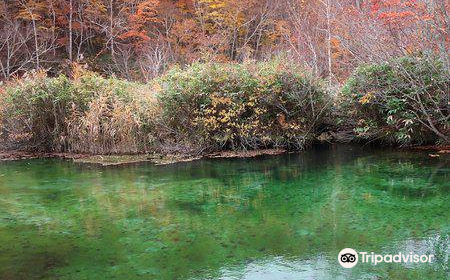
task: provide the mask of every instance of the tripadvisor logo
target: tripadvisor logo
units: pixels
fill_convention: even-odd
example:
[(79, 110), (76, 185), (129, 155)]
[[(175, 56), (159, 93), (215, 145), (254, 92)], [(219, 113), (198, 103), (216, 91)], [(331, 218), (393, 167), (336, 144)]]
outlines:
[(341, 266), (342, 266), (345, 268), (351, 268), (355, 266), (358, 262), (358, 255), (356, 251), (350, 248), (344, 248), (346, 249), (341, 250), (338, 256), (338, 260)]
[[(394, 255), (381, 255), (372, 253), (370, 254), (366, 252), (359, 252), (361, 259), (362, 263), (371, 263), (375, 265), (382, 262), (389, 263), (419, 263), (417, 262), (426, 263), (430, 263), (435, 255), (419, 255), (411, 253), (409, 254), (403, 254), (400, 252)], [(352, 268), (357, 264), (359, 259), (358, 254), (354, 249), (346, 248), (341, 250), (338, 256), (338, 260), (341, 266), (345, 268)]]

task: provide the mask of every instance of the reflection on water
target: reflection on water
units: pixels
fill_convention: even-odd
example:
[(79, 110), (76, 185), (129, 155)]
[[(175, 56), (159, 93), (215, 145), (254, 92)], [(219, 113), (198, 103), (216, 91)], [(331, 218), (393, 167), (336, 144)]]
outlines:
[(238, 268), (234, 267), (221, 271), (221, 276), (217, 279), (237, 279), (254, 280), (277, 279), (325, 279), (329, 279), (330, 275), (327, 274), (327, 269), (330, 265), (324, 257), (319, 256), (310, 260), (286, 260), (282, 257), (276, 257), (266, 260), (259, 260)]
[[(216, 279), (234, 279), (257, 280), (286, 279), (284, 280), (311, 279), (346, 279), (350, 278), (344, 273), (330, 269), (335, 263), (335, 258), (330, 260), (324, 257), (319, 254), (311, 259), (286, 259), (282, 257), (275, 257), (268, 259), (255, 261), (240, 267), (235, 267), (225, 268), (221, 270), (221, 276)], [(449, 249), (448, 244), (438, 244), (443, 247), (436, 248), (429, 245), (438, 245), (434, 242), (440, 242), (441, 235), (435, 235), (419, 240), (408, 240), (396, 242), (376, 252), (379, 254), (397, 254), (401, 252), (407, 253), (412, 252), (419, 255), (426, 254), (431, 254), (438, 257), (437, 262), (437, 266), (445, 264), (448, 260)], [(381, 275), (366, 270), (363, 275), (358, 275), (358, 277), (369, 279), (377, 279)], [(409, 262), (407, 263), (394, 264), (401, 270), (408, 268), (412, 270), (418, 264)], [(445, 256), (440, 256), (438, 250), (445, 249)]]
[[(100, 167), (55, 160), (37, 160), (0, 163), (0, 279), (278, 279), (446, 279), (448, 271), (448, 249), (450, 173), (450, 162), (444, 158), (429, 158), (427, 154), (364, 149), (346, 146), (332, 146), (295, 154), (251, 159), (209, 160), (158, 167), (148, 164), (135, 164), (118, 167)], [(438, 259), (431, 264), (380, 264), (376, 266), (361, 263), (352, 269), (341, 268), (337, 261), (337, 253), (346, 246), (361, 251), (381, 253), (434, 253)]]

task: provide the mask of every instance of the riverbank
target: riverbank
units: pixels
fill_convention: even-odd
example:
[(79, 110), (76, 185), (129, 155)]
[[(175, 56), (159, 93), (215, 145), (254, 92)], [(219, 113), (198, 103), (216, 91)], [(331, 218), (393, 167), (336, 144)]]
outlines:
[(424, 145), (426, 146), (422, 146), (410, 147), (409, 149), (417, 151), (431, 151), (436, 152), (442, 154), (446, 154), (450, 153), (450, 145)]
[[(193, 161), (208, 158), (250, 158), (267, 155), (279, 155), (289, 152), (284, 149), (259, 149), (261, 150), (238, 151), (225, 151), (196, 156), (185, 154), (165, 154), (167, 155), (152, 153), (142, 154), (102, 155), (96, 155), (69, 153), (46, 153), (19, 151), (12, 150), (6, 151), (0, 151), (0, 161), (10, 161), (34, 159), (53, 158), (72, 160), (73, 162), (85, 164), (94, 164), (104, 166), (122, 165), (126, 164), (144, 162), (150, 162), (156, 165), (168, 165), (176, 163)], [(425, 146), (419, 146), (403, 148), (397, 148), (400, 150), (407, 151), (428, 152), (430, 157), (437, 158), (450, 156), (450, 145), (427, 145)]]
[(19, 151), (12, 150), (6, 151), (0, 151), (0, 161), (11, 161), (32, 159), (45, 158), (57, 158), (61, 159), (72, 160), (77, 163), (97, 164), (105, 166), (119, 165), (142, 162), (151, 162), (157, 165), (165, 165), (183, 162), (187, 162), (197, 160), (204, 158), (250, 158), (265, 155), (278, 155), (288, 152), (283, 149), (260, 149), (262, 150), (240, 151), (226, 151), (196, 156), (184, 154), (169, 154), (165, 155), (161, 154), (141, 154), (129, 155), (125, 154), (121, 155), (93, 155), (85, 154), (63, 153), (46, 153)]
[[(227, 63), (199, 63), (181, 68), (175, 68), (145, 84), (127, 81), (76, 68), (71, 75), (52, 77), (39, 73), (9, 82), (0, 88), (0, 147), (12, 147), (23, 151), (64, 152), (93, 155), (130, 154), (142, 154), (150, 151), (170, 156), (164, 163), (190, 159), (180, 155), (201, 155), (226, 151), (258, 150), (274, 147), (297, 151), (302, 150), (318, 142), (342, 142), (379, 143), (383, 145), (404, 147), (424, 144), (449, 143), (447, 74), (433, 57), (402, 57), (385, 63), (361, 67), (356, 70), (342, 88), (337, 91), (326, 87), (325, 82), (297, 65), (290, 65), (282, 60), (239, 64)], [(425, 73), (417, 73), (416, 69), (435, 69)], [(416, 87), (422, 83), (430, 92)], [(379, 85), (379, 76), (388, 83)], [(404, 81), (404, 76), (412, 77), (413, 81)], [(34, 155), (19, 155), (19, 157), (34, 157)], [(55, 154), (44, 154), (46, 158)], [(419, 95), (421, 102), (415, 102)]]

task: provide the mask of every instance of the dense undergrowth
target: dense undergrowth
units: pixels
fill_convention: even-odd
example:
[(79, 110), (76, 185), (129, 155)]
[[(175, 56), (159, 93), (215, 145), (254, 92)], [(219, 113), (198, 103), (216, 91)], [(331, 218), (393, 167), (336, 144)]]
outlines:
[(282, 60), (260, 63), (232, 64), (195, 64), (186, 68), (174, 68), (149, 84), (140, 84), (102, 76), (75, 66), (72, 76), (47, 77), (44, 73), (35, 73), (7, 83), (1, 87), (1, 101), (0, 105), (3, 148), (35, 151), (104, 154), (140, 153), (147, 152), (197, 154), (225, 150), (239, 150), (277, 147), (291, 149), (301, 149), (311, 144), (332, 124), (335, 130), (350, 128), (356, 137), (367, 141), (382, 140), (386, 143), (401, 145), (448, 142), (450, 133), (449, 104), (449, 73), (438, 59), (424, 57), (406, 57), (379, 64), (365, 65), (357, 69), (344, 86), (338, 97), (332, 98), (321, 80), (305, 71)]
[(346, 112), (358, 137), (368, 141), (377, 140), (392, 144), (403, 145), (444, 142), (450, 142), (450, 74), (441, 61), (433, 57), (422, 56), (418, 57), (402, 57), (378, 64), (364, 65), (356, 69), (343, 88), (340, 103)]
[(167, 133), (163, 138), (172, 141), (174, 145), (181, 142), (188, 152), (206, 150), (210, 151), (227, 150), (255, 149), (265, 147), (284, 147), (292, 149), (301, 149), (312, 142), (319, 131), (319, 127), (329, 112), (329, 101), (321, 81), (310, 76), (300, 69), (288, 66), (280, 62), (245, 64), (196, 64), (184, 70), (174, 68), (158, 80), (159, 89), (157, 96), (162, 109), (162, 119), (164, 120)]
[(145, 86), (112, 78), (106, 79), (94, 73), (76, 68), (71, 79), (62, 75), (51, 79), (42, 73), (37, 73), (12, 82), (3, 89), (1, 106), (2, 134), (4, 144), (7, 148), (37, 151), (91, 153), (95, 154), (114, 153), (135, 153), (145, 150), (149, 143), (146, 138), (145, 124), (142, 122), (141, 107), (151, 102), (151, 96)]

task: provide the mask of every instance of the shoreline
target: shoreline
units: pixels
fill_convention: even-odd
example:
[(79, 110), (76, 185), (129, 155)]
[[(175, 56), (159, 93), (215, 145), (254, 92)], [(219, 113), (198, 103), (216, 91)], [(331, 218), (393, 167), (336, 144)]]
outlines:
[[(105, 155), (99, 155), (68, 153), (32, 152), (13, 150), (6, 150), (0, 151), (0, 162), (5, 161), (13, 161), (33, 159), (40, 159), (51, 158), (71, 160), (75, 163), (92, 164), (97, 164), (103, 166), (111, 166), (120, 165), (143, 162), (150, 162), (156, 165), (168, 165), (176, 163), (196, 161), (202, 159), (235, 158), (252, 158), (267, 155), (280, 155), (290, 152), (285, 149), (258, 149), (260, 150), (236, 151), (224, 151), (211, 153), (203, 155), (171, 154), (166, 155), (154, 153)], [(425, 145), (423, 146), (417, 146), (402, 148), (398, 150), (424, 152), (429, 152), (429, 156), (436, 158), (450, 154), (450, 145)]]
[(104, 166), (110, 166), (144, 162), (150, 162), (156, 165), (167, 165), (176, 163), (187, 162), (208, 158), (251, 158), (266, 155), (278, 155), (287, 153), (287, 150), (283, 149), (259, 149), (261, 150), (239, 151), (225, 151), (196, 156), (183, 154), (169, 154), (165, 155), (161, 154), (149, 154), (151, 153), (138, 154), (99, 155), (68, 153), (57, 153), (35, 152), (31, 152), (12, 150), (6, 150), (0, 151), (0, 161), (13, 161), (33, 159), (39, 159), (52, 158), (70, 160), (76, 163), (98, 164)]

